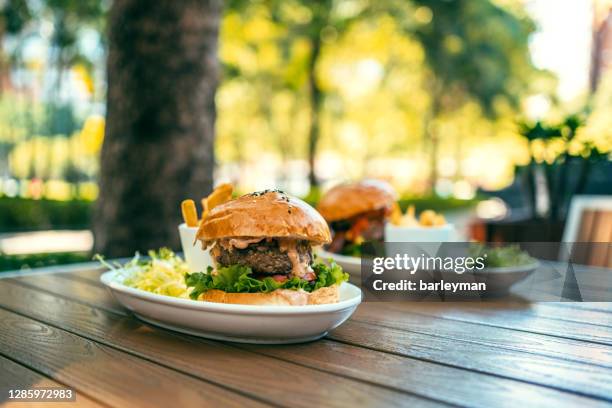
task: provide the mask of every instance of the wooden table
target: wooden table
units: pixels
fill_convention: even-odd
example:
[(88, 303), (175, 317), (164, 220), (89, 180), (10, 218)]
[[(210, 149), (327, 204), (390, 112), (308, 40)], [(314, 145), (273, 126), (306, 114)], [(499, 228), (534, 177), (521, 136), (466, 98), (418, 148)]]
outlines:
[[(281, 346), (256, 346), (217, 342), (175, 333), (141, 323), (118, 305), (97, 280), (101, 270), (90, 264), (55, 269), (50, 272), (0, 279), (0, 388), (28, 388), (51, 385), (71, 387), (76, 390), (79, 406), (244, 406), (268, 405), (317, 407), (322, 406), (439, 406), (450, 405), (492, 407), (571, 406), (610, 406), (612, 399), (612, 303), (526, 303), (514, 302), (479, 304), (366, 303), (360, 306), (353, 318), (321, 340), (309, 344)], [(28, 406), (20, 402), (13, 406)]]

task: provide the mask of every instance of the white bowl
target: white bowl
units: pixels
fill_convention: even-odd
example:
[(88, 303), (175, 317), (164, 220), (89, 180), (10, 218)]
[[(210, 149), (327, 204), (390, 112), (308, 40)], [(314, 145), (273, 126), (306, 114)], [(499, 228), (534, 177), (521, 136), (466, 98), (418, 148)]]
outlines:
[(331, 304), (298, 306), (263, 306), (228, 304), (199, 301), (160, 295), (123, 285), (125, 277), (130, 273), (124, 269), (104, 273), (100, 278), (101, 282), (109, 288), (115, 299), (141, 319), (155, 325), (189, 334), (213, 339), (247, 343), (270, 344), (286, 344), (315, 340), (324, 336), (328, 331), (337, 327), (350, 317), (361, 301), (362, 296), (359, 288), (349, 283), (343, 283), (340, 288), (340, 302)]
[(200, 242), (195, 239), (198, 227), (188, 227), (185, 223), (181, 223), (178, 228), (182, 247), (185, 260), (191, 272), (199, 272), (206, 271), (207, 267), (213, 265), (211, 257), (208, 250), (202, 250)]
[(475, 271), (473, 272), (476, 282), (485, 282), (487, 285), (487, 294), (490, 296), (494, 296), (507, 293), (513, 285), (523, 280), (539, 268), (540, 262), (535, 259), (532, 263), (523, 265), (504, 267), (500, 267), (486, 268), (480, 271)]
[(456, 238), (454, 224), (446, 224), (441, 226), (423, 227), (417, 227), (397, 226), (390, 223), (385, 224), (385, 242), (453, 242)]

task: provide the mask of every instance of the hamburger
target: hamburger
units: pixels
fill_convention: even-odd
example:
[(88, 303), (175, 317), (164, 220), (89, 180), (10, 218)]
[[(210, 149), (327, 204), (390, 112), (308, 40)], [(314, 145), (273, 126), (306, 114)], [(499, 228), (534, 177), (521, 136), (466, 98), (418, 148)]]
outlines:
[(195, 238), (201, 242), (204, 249), (209, 248), (214, 266), (203, 272), (188, 274), (186, 278), (187, 286), (192, 288), (190, 295), (193, 299), (215, 302), (260, 305), (299, 305), (333, 303), (339, 300), (339, 284), (349, 279), (338, 265), (317, 262), (312, 253), (312, 246), (330, 243), (330, 231), (325, 221), (317, 211), (303, 201), (275, 189), (248, 194), (214, 207), (201, 222)]
[(379, 242), (384, 241), (384, 226), (396, 203), (396, 194), (394, 190), (388, 183), (378, 180), (363, 180), (359, 182), (342, 184), (331, 189), (323, 196), (318, 204), (317, 209), (329, 224), (332, 232), (332, 241), (325, 248), (331, 252), (351, 256), (361, 256), (361, 245), (364, 241)]

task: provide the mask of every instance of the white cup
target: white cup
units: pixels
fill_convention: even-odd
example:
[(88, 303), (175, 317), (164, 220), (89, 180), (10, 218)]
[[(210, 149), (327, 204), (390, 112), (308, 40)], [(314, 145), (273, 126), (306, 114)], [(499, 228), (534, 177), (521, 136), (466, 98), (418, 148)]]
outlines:
[(199, 227), (188, 227), (184, 222), (178, 226), (180, 239), (185, 259), (191, 272), (205, 272), (208, 266), (213, 266), (212, 259), (208, 250), (202, 250), (200, 241), (196, 241), (196, 234)]
[(455, 240), (455, 227), (451, 224), (447, 224), (440, 226), (420, 227), (397, 226), (390, 223), (387, 223), (385, 227), (385, 241), (388, 242), (450, 242)]
[[(385, 226), (385, 244), (387, 256), (393, 256), (402, 250), (413, 250), (418, 252), (424, 248), (429, 255), (434, 255), (439, 249), (442, 243), (456, 241), (455, 227), (451, 224), (446, 224), (441, 226), (423, 227), (396, 226), (388, 222)], [(429, 244), (417, 247), (396, 245), (393, 244), (402, 242), (411, 243), (429, 243)], [(417, 257), (418, 254), (411, 254)]]

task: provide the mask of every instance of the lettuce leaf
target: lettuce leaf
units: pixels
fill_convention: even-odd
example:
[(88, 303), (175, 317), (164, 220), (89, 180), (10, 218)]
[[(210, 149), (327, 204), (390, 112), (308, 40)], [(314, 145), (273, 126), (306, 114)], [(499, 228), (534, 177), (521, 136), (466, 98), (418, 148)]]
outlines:
[(343, 255), (347, 256), (360, 257), (362, 254), (362, 245), (360, 244), (352, 243), (346, 245), (341, 249), (340, 254)]
[(190, 293), (191, 299), (197, 299), (201, 293), (214, 289), (232, 293), (248, 293), (269, 292), (279, 289), (303, 290), (309, 292), (346, 281), (350, 278), (336, 263), (330, 261), (329, 265), (321, 263), (315, 263), (312, 267), (316, 275), (316, 279), (310, 282), (297, 277), (293, 277), (283, 282), (279, 282), (270, 277), (259, 279), (254, 278), (250, 267), (239, 265), (218, 268), (216, 273), (212, 274), (213, 268), (209, 266), (206, 273), (202, 272), (193, 273), (185, 275), (186, 286), (193, 288)]

